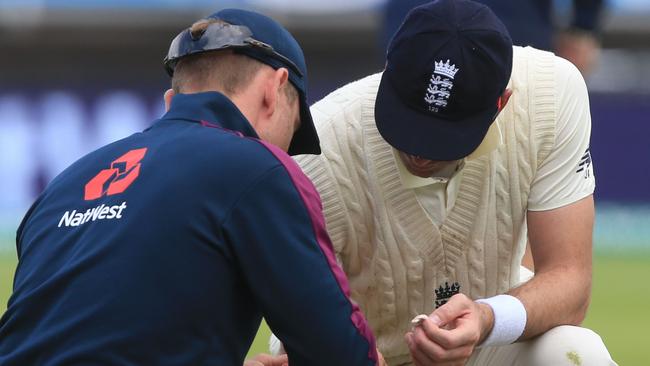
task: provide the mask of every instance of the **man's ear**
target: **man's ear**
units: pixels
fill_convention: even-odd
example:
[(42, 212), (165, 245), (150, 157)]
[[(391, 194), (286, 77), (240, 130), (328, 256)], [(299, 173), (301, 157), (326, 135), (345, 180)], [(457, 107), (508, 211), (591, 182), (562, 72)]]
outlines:
[(499, 98), (497, 104), (498, 102), (498, 111), (500, 112), (504, 109), (513, 93), (512, 89), (505, 89), (501, 96)]
[(272, 115), (275, 111), (279, 99), (279, 95), (282, 91), (282, 89), (288, 81), (288, 72), (286, 68), (281, 68), (273, 71), (267, 81), (263, 102), (266, 109), (267, 115)]
[(172, 98), (176, 95), (175, 91), (172, 89), (168, 89), (164, 94), (165, 111), (168, 112), (171, 106), (171, 104)]

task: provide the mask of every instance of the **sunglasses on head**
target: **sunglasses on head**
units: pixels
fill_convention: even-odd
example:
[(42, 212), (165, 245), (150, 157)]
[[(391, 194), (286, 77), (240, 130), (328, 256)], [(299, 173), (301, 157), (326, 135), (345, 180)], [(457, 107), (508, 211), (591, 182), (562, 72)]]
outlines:
[(177, 63), (181, 58), (190, 55), (210, 51), (230, 49), (249, 49), (270, 57), (278, 61), (290, 69), (300, 77), (304, 77), (297, 65), (285, 56), (275, 51), (271, 45), (253, 38), (253, 34), (248, 27), (240, 25), (234, 25), (223, 22), (210, 24), (201, 34), (193, 34), (189, 28), (185, 30), (175, 37), (171, 44), (168, 54), (164, 59), (164, 63), (167, 73), (172, 77)]

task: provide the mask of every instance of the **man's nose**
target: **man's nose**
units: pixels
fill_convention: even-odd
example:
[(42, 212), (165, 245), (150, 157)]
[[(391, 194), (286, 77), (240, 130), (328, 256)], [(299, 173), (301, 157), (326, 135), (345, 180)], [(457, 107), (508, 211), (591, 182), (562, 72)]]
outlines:
[(413, 155), (409, 155), (410, 158), (412, 162), (419, 165), (429, 163), (430, 161), (430, 160), (417, 156)]

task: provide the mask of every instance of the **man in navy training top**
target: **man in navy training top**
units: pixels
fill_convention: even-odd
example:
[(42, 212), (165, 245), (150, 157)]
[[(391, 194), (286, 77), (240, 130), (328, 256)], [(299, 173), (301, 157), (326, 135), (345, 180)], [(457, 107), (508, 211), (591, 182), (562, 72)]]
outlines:
[[(29, 210), (17, 232), (18, 267), (15, 275), (14, 290), (0, 324), (0, 365), (241, 365), (263, 317), (285, 346), (290, 365), (376, 365), (378, 357), (374, 339), (358, 307), (350, 301), (348, 282), (337, 264), (325, 228), (318, 193), (287, 154), (320, 153), (319, 143), (306, 102), (306, 64), (301, 49), (289, 32), (270, 18), (251, 12), (228, 8), (196, 23), (173, 40), (165, 64), (172, 78), (172, 89), (164, 93), (168, 113), (146, 130), (106, 146), (80, 159), (53, 180)], [(265, 365), (269, 360), (262, 356), (246, 364)]]

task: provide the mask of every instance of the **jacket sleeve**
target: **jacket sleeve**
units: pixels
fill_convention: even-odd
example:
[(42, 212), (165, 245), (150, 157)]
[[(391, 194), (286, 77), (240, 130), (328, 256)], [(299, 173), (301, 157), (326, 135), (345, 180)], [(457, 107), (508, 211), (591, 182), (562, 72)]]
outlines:
[[(375, 202), (370, 189), (375, 183), (371, 179), (368, 170), (363, 138), (363, 104), (372, 103), (367, 96), (375, 93), (381, 78), (380, 73), (349, 84), (334, 92), (312, 106), (311, 111), (321, 143), (322, 154), (318, 155), (304, 155), (293, 157), (315, 186), (321, 198), (328, 232), (338, 259), (348, 277), (353, 279), (362, 273), (372, 254), (368, 248), (373, 247), (375, 227)], [(357, 298), (353, 290), (353, 298)]]
[(242, 273), (271, 329), (283, 343), (292, 366), (307, 365), (375, 365), (377, 356), (375, 341), (366, 322), (357, 305), (350, 300), (348, 282), (343, 272), (336, 262), (331, 244), (325, 229), (319, 196), (311, 183), (287, 155), (282, 164), (272, 169), (257, 180), (235, 205), (223, 225), (224, 235), (231, 244), (241, 268)]

